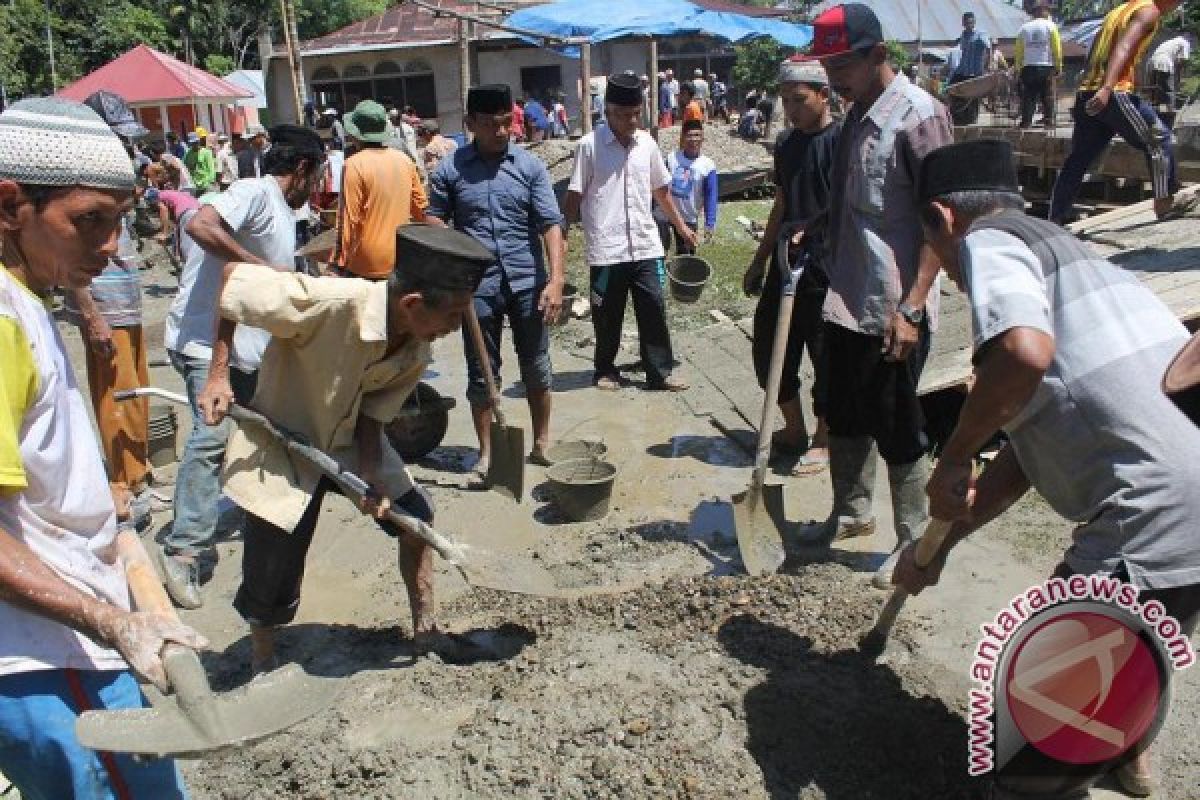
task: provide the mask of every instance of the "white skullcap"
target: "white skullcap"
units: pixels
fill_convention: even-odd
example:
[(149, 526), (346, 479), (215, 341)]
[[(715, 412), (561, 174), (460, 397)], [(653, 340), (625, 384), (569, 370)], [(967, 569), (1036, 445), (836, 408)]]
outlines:
[(67, 187), (72, 186), (129, 191), (135, 187), (135, 177), (131, 161), (120, 139), (92, 108), (56, 97), (23, 99), (0, 114), (0, 180), (9, 180), (28, 185)]
[(828, 85), (828, 77), (824, 68), (816, 61), (789, 61), (782, 62), (779, 69), (777, 79), (779, 83), (802, 83)]

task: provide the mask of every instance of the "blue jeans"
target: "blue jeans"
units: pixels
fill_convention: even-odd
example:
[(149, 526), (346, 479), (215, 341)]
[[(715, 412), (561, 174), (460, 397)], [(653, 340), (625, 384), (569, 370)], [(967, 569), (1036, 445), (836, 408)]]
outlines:
[[(208, 378), (209, 359), (191, 357), (168, 349), (168, 355), (174, 368), (183, 378), (192, 412), (192, 430), (186, 443), (177, 476), (173, 503), (174, 520), (169, 533), (163, 540), (164, 550), (170, 555), (195, 556), (204, 554), (212, 548), (219, 517), (220, 477), (227, 442), (235, 424), (228, 417), (216, 426), (206, 425), (196, 401)], [(247, 402), (253, 393), (253, 377), (231, 368), (230, 377), (238, 402)]]
[[(474, 306), (497, 385), (502, 361), (500, 348), (504, 318), (509, 320), (523, 384), (527, 392), (550, 389), (552, 385), (552, 371), (548, 348), (549, 344), (548, 329), (538, 308), (538, 302), (543, 286), (513, 292), (505, 282), (496, 292), (474, 298)], [(463, 332), (468, 371), (467, 400), (475, 407), (486, 407), (490, 404), (482, 368), (476, 355), (468, 326), (463, 325)]]
[(1151, 174), (1154, 198), (1167, 198), (1179, 188), (1171, 134), (1158, 117), (1155, 111), (1136, 94), (1114, 91), (1105, 109), (1098, 116), (1090, 116), (1085, 109), (1087, 102), (1095, 95), (1094, 91), (1078, 92), (1072, 112), (1074, 126), (1070, 153), (1052, 190), (1049, 219), (1060, 224), (1068, 221), (1085, 174), (1095, 160), (1101, 156), (1114, 136), (1119, 134), (1128, 144), (1145, 153)]
[(0, 676), (0, 770), (17, 788), (24, 800), (108, 800), (120, 797), (135, 800), (185, 800), (188, 796), (174, 759), (135, 760), (132, 756), (116, 753), (102, 753), (82, 747), (75, 735), (77, 714), (88, 709), (134, 709), (146, 706), (136, 681), (128, 671), (91, 671), (56, 669)]

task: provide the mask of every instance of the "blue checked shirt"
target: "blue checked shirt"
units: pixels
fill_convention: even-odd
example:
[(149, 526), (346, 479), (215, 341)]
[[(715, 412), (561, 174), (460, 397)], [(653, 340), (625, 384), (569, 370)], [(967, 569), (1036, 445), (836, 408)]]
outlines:
[(430, 178), (430, 203), (427, 213), (474, 237), (495, 255), (496, 261), (487, 271), (476, 294), (485, 297), (498, 292), (506, 280), (514, 292), (538, 287), (547, 283), (541, 235), (546, 228), (563, 222), (549, 173), (543, 162), (523, 149), (512, 145), (498, 162), (482, 159), (473, 143), (459, 148), (449, 157), (443, 159)]

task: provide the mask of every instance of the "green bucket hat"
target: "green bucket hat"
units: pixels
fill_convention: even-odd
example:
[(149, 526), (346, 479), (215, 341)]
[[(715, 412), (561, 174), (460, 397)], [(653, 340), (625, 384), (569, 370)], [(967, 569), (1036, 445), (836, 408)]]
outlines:
[(381, 144), (385, 143), (392, 136), (388, 131), (389, 118), (385, 109), (381, 104), (371, 100), (364, 100), (358, 104), (346, 119), (344, 124), (346, 133), (350, 136), (363, 142)]

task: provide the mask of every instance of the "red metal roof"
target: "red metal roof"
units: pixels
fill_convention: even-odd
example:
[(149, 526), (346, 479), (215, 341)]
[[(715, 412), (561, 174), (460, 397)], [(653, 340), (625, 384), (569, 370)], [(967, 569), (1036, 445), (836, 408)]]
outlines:
[(140, 45), (56, 93), (65, 98), (81, 102), (97, 90), (107, 90), (118, 94), (131, 104), (156, 103), (197, 99), (230, 101), (254, 96), (249, 91), (144, 45)]

